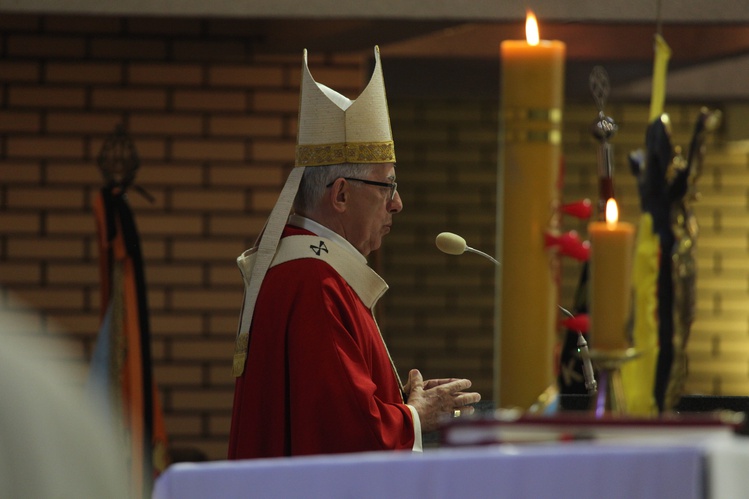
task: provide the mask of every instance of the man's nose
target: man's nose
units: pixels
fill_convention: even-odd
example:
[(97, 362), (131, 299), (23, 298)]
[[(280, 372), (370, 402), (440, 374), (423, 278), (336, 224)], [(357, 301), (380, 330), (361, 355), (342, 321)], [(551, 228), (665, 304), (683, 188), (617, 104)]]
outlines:
[(390, 212), (395, 213), (402, 211), (403, 205), (402, 198), (400, 197), (400, 193), (396, 190), (393, 198), (390, 202), (388, 208)]

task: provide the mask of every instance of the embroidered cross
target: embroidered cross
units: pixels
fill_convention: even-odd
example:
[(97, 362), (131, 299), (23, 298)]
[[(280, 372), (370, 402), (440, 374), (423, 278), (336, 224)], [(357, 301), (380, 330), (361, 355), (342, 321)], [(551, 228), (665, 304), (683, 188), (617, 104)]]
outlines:
[(575, 358), (570, 358), (567, 364), (561, 366), (561, 372), (563, 380), (563, 385), (568, 386), (575, 382), (579, 382), (583, 381), (583, 377), (581, 373), (577, 372), (575, 369)]
[(323, 241), (320, 241), (319, 246), (310, 245), (310, 247), (314, 252), (318, 257), (320, 255), (322, 251), (329, 253), (329, 252), (326, 246)]

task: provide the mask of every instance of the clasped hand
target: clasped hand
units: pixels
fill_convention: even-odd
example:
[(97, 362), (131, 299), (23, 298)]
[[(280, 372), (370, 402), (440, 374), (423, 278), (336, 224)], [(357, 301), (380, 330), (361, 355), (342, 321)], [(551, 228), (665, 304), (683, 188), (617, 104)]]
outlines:
[(460, 410), (460, 414), (473, 414), (474, 408), (470, 405), (477, 402), (482, 398), (478, 392), (463, 392), (472, 385), (470, 380), (457, 378), (435, 379), (424, 381), (422, 375), (416, 368), (409, 372), (409, 380), (403, 388), (408, 397), (407, 403), (415, 408), (419, 415), (422, 431), (427, 432), (435, 430), (439, 427), (440, 421), (447, 416), (452, 416), (455, 410)]

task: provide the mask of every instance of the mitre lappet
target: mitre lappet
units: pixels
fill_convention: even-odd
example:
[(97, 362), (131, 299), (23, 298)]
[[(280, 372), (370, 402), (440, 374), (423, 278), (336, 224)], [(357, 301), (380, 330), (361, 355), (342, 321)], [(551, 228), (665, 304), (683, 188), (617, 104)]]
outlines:
[(258, 240), (252, 248), (244, 252), (236, 259), (243, 276), (245, 289), (244, 300), (237, 335), (233, 366), (233, 373), (236, 378), (243, 373), (249, 344), (249, 333), (257, 297), (262, 283), (276, 253), (281, 234), (289, 216), (305, 168), (346, 163), (395, 163), (395, 154), (383, 76), (380, 59), (379, 48), (374, 47), (374, 70), (369, 82), (358, 98), (352, 100), (324, 85), (315, 81), (309, 70), (306, 48), (303, 56), (295, 165), (290, 174)]

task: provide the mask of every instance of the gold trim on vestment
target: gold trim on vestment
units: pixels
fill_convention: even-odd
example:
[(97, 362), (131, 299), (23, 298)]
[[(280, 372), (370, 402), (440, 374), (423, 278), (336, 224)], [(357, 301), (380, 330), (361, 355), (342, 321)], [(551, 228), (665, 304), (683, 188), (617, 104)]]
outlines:
[(295, 166), (319, 166), (346, 163), (395, 163), (394, 141), (381, 142), (338, 143), (332, 144), (297, 145)]

